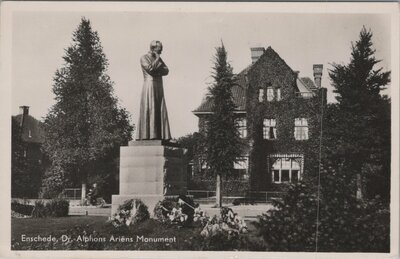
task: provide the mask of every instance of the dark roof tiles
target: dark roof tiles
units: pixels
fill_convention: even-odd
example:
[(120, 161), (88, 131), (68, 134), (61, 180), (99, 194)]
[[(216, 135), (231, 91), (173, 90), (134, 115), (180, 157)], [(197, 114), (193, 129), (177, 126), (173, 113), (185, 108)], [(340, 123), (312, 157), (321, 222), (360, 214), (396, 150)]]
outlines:
[[(246, 89), (247, 87), (246, 76), (249, 71), (257, 62), (261, 62), (261, 56), (255, 63), (250, 65), (240, 72), (237, 76), (237, 84), (232, 89), (232, 93), (235, 105), (237, 106), (236, 111), (246, 111)], [(211, 98), (207, 96), (202, 102), (198, 108), (193, 111), (194, 114), (210, 113), (212, 108), (213, 103)], [(313, 90), (317, 88), (314, 83), (311, 79), (307, 77), (303, 77), (301, 80), (305, 87), (309, 88), (309, 90)], [(262, 56), (267, 55), (275, 55), (280, 58), (287, 67), (294, 73), (295, 73), (279, 55), (269, 46)]]
[(310, 90), (313, 90), (317, 88), (313, 81), (313, 80), (308, 77), (302, 77), (301, 80)]
[[(251, 65), (242, 70), (239, 74), (235, 75), (237, 76), (237, 85), (233, 86), (232, 89), (232, 95), (234, 103), (236, 107), (236, 111), (245, 111), (246, 107), (246, 90), (245, 88), (247, 84), (246, 85), (246, 80), (245, 78), (247, 73), (251, 67)], [(213, 104), (212, 100), (208, 95), (202, 102), (200, 106), (192, 112), (197, 113), (210, 112), (212, 108)]]
[[(22, 140), (26, 142), (35, 143), (43, 143), (44, 141), (44, 131), (42, 127), (42, 123), (30, 115), (25, 115), (23, 124), (22, 135)], [(13, 117), (17, 118), (16, 119), (19, 125), (20, 125), (22, 117), (22, 115), (20, 114)]]

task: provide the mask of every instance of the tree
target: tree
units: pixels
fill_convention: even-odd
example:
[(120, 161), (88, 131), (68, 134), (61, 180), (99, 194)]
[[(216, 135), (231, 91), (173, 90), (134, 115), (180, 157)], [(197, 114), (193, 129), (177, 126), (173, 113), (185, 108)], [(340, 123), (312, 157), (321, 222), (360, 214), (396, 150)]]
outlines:
[(385, 98), (381, 96), (381, 92), (390, 81), (390, 72), (383, 72), (381, 68), (373, 69), (380, 61), (374, 57), (375, 51), (372, 47), (372, 32), (364, 27), (360, 33), (360, 38), (353, 46), (349, 65), (334, 64), (329, 73), (338, 103), (330, 106), (328, 110), (328, 117), (325, 134), (331, 139), (326, 142), (332, 144), (327, 150), (331, 160), (335, 160), (335, 163), (345, 166), (348, 171), (357, 177), (356, 186), (358, 198), (363, 198), (365, 191), (366, 172), (371, 166), (376, 170), (379, 165), (382, 174), (390, 177), (390, 102)]
[(195, 169), (200, 170), (202, 166), (202, 163), (204, 163), (204, 159), (206, 156), (206, 147), (205, 138), (204, 134), (198, 132), (194, 132), (194, 133), (186, 135), (177, 139), (177, 143), (181, 145), (182, 147), (187, 149), (187, 153), (186, 156), (188, 161), (192, 161)]
[(221, 176), (231, 173), (234, 163), (241, 153), (242, 145), (240, 140), (239, 133), (235, 125), (235, 120), (234, 113), (235, 105), (233, 101), (231, 89), (236, 84), (236, 80), (233, 74), (231, 65), (227, 62), (227, 53), (223, 44), (221, 47), (216, 48), (216, 54), (214, 58), (213, 77), (214, 81), (213, 85), (208, 88), (211, 96), (213, 105), (211, 109), (212, 113), (210, 116), (206, 137), (207, 163), (209, 170), (217, 179), (216, 194), (217, 202), (217, 206), (221, 208), (222, 202), (222, 181)]
[(52, 163), (46, 174), (47, 176), (44, 182), (50, 190), (55, 188), (57, 193), (68, 185), (84, 184), (91, 181), (94, 177), (114, 182), (118, 169), (119, 146), (126, 145), (130, 139), (133, 128), (130, 124), (130, 117), (127, 111), (118, 105), (118, 101), (113, 92), (113, 83), (106, 73), (108, 64), (97, 32), (93, 31), (89, 20), (82, 18), (81, 23), (73, 34), (72, 45), (66, 49), (63, 58), (65, 62), (62, 68), (57, 70), (54, 77), (53, 91), (56, 103), (52, 106), (44, 120), (46, 136), (43, 147)]

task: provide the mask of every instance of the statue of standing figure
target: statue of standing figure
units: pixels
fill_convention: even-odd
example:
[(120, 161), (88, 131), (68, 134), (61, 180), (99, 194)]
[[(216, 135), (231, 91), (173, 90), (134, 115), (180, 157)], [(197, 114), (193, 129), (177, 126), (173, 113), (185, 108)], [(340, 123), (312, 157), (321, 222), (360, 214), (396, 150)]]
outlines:
[(150, 44), (150, 51), (141, 57), (140, 61), (144, 77), (143, 90), (142, 88), (139, 120), (136, 139), (139, 140), (167, 140), (171, 139), (169, 123), (163, 88), (163, 82), (162, 77), (168, 75), (169, 69), (161, 58), (160, 56), (163, 49), (162, 42), (153, 40)]

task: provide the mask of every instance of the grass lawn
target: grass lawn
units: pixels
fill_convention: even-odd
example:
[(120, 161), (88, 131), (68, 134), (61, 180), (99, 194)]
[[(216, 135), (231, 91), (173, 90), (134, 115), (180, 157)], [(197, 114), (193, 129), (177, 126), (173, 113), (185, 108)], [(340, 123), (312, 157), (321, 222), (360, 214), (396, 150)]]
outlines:
[[(91, 216), (70, 216), (58, 218), (12, 218), (12, 236), (11, 244), (13, 250), (204, 250), (208, 250), (203, 245), (203, 240), (200, 234), (202, 229), (191, 227), (179, 228), (176, 226), (166, 226), (155, 220), (151, 219), (131, 227), (123, 229), (116, 229), (111, 224), (106, 223), (107, 217)], [(263, 249), (261, 239), (255, 235), (255, 228), (249, 223), (249, 232), (245, 237), (252, 242), (243, 250), (258, 250)], [(47, 238), (50, 236), (54, 238), (52, 241), (43, 241), (39, 239)]]

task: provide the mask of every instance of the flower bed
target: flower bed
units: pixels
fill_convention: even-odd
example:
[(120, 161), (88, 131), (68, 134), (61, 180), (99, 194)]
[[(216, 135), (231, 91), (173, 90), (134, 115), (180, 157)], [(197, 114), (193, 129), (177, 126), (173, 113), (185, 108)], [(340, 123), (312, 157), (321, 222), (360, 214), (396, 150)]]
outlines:
[(166, 199), (157, 203), (154, 209), (154, 214), (157, 219), (161, 222), (167, 224), (174, 224), (182, 226), (186, 226), (190, 225), (193, 221), (194, 216), (195, 212), (195, 207), (199, 205), (194, 205), (193, 199), (183, 195), (180, 195), (177, 200), (171, 199)]
[(148, 208), (140, 199), (131, 199), (126, 201), (121, 205), (118, 208), (117, 212), (113, 216), (109, 218), (109, 222), (116, 228), (127, 227), (132, 224), (136, 224), (145, 220), (149, 219), (149, 215)]

